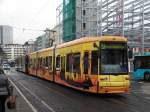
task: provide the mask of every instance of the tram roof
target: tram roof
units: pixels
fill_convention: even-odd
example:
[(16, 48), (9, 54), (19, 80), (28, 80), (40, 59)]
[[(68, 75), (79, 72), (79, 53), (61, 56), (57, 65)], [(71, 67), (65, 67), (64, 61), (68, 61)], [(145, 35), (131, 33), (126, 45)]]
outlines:
[[(104, 36), (100, 37), (85, 37), (78, 39), (68, 42), (61, 44), (56, 46), (56, 48), (60, 48), (69, 46), (79, 44), (90, 42), (101, 41), (120, 41), (121, 42), (122, 41), (127, 42), (127, 38), (119, 36)], [(29, 54), (32, 54), (30, 55), (37, 53), (37, 52), (41, 52), (49, 50), (51, 50), (55, 47), (53, 46), (54, 47), (43, 49)]]
[(120, 41), (121, 42), (122, 41), (127, 42), (127, 38), (119, 36), (103, 36), (101, 37), (85, 37), (78, 39), (68, 42), (62, 44), (57, 46), (56, 48), (59, 48), (73, 45), (84, 43), (98, 41)]

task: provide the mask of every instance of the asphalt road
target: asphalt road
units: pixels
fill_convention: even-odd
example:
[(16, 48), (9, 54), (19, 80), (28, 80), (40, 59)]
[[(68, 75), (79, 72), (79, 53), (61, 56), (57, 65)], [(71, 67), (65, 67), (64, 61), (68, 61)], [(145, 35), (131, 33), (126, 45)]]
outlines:
[(132, 81), (132, 88), (131, 93), (127, 94), (107, 95), (97, 95), (86, 93), (81, 92), (65, 87), (59, 85), (51, 82), (46, 81), (33, 77), (24, 74), (19, 72), (13, 71), (9, 72), (11, 73), (7, 73), (9, 78), (15, 86), (16, 87), (15, 94), (17, 94), (17, 108), (13, 110), (7, 110), (7, 112), (149, 112), (150, 110), (150, 82), (142, 82), (144, 81), (138, 82)]

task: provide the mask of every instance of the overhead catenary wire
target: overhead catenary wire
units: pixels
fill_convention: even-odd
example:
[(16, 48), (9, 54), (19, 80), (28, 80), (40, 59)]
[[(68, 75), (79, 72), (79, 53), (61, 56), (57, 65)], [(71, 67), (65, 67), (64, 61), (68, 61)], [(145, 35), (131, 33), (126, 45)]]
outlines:
[(25, 27), (19, 27), (13, 26), (14, 29), (16, 29), (24, 31), (31, 31), (44, 32), (46, 30), (44, 29), (33, 29)]
[(41, 7), (37, 12), (27, 24), (27, 27), (33, 24), (34, 20), (38, 17), (48, 4), (49, 0), (47, 0)]

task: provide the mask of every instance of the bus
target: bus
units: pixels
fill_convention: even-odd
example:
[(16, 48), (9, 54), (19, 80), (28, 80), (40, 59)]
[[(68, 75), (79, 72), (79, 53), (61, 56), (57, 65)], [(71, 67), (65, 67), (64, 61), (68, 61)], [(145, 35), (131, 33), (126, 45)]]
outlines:
[(110, 93), (128, 93), (130, 90), (130, 78), (128, 70), (128, 54), (127, 50), (128, 48), (127, 44), (127, 40), (125, 37), (115, 36), (103, 36), (101, 37), (86, 37), (82, 38), (72, 41), (68, 42), (49, 48), (28, 54), (25, 59), (26, 66), (28, 70), (28, 74), (57, 83), (66, 86), (79, 90), (87, 92), (95, 93), (99, 94)]
[(134, 61), (134, 71), (133, 76), (135, 80), (141, 80), (139, 79), (143, 80), (150, 81), (150, 52), (145, 53), (143, 56), (135, 56)]

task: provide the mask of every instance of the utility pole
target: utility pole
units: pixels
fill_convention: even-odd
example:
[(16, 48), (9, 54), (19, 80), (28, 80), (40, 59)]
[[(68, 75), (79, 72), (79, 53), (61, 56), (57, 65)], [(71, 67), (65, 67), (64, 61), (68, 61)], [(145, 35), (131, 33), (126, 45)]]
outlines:
[[(55, 30), (51, 30), (47, 28), (46, 27), (45, 33), (46, 31), (46, 36), (48, 37), (49, 43), (49, 47), (52, 47), (55, 39), (55, 35), (56, 31)], [(53, 36), (51, 39), (51, 32)]]

